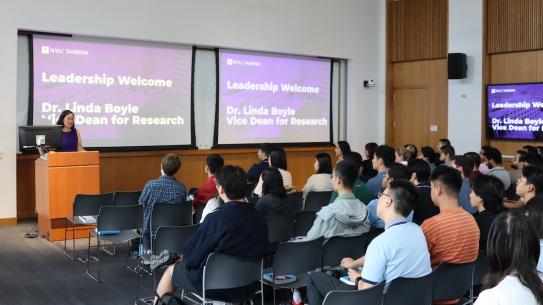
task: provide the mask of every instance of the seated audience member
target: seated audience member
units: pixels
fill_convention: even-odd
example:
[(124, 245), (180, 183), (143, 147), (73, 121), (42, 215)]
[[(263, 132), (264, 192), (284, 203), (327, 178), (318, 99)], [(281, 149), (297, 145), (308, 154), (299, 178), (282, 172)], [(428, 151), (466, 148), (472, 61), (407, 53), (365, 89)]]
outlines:
[(527, 155), (527, 153), (523, 150), (517, 150), (515, 154), (511, 160), (511, 170), (509, 171), (511, 178), (511, 182), (513, 183), (520, 178), (523, 165), (520, 160), (524, 160)]
[(252, 184), (255, 185), (258, 181), (262, 172), (270, 165), (268, 159), (273, 147), (272, 144), (264, 143), (259, 146), (257, 153), (257, 155), (259, 162), (252, 165), (247, 173), (248, 180), (248, 184)]
[[(205, 220), (186, 243), (180, 261), (175, 264), (168, 266), (162, 277), (157, 288), (157, 294), (161, 296), (167, 293), (173, 293), (176, 288), (184, 289), (185, 293), (196, 292), (201, 294), (203, 270), (207, 258), (210, 253), (222, 253), (235, 256), (249, 258), (260, 258), (268, 255), (268, 231), (264, 217), (257, 212), (244, 200), (247, 177), (244, 171), (239, 166), (226, 165), (218, 172), (216, 177), (218, 194), (225, 203), (216, 211), (208, 215)], [(227, 302), (231, 302), (250, 295), (254, 293), (253, 285), (226, 290), (207, 290), (205, 296)]]
[(509, 211), (498, 216), (493, 222), (489, 232), (487, 248), (487, 254), (490, 270), (485, 279), (482, 291), (476, 301), (474, 305), (534, 305), (543, 304), (543, 275), (537, 272), (536, 268), (540, 254), (540, 244), (536, 232), (528, 218), (519, 211)]
[(338, 197), (331, 203), (323, 207), (317, 212), (317, 216), (311, 228), (304, 240), (312, 240), (324, 236), (326, 239), (334, 236), (357, 236), (367, 232), (369, 229), (369, 223), (368, 216), (369, 212), (368, 207), (355, 197), (352, 191), (353, 185), (357, 178), (358, 173), (354, 167), (346, 159), (337, 163), (333, 173), (332, 179), (334, 190), (338, 193)]
[[(386, 224), (384, 233), (372, 240), (368, 247), (365, 255), (355, 260), (347, 257), (342, 259), (341, 266), (347, 268), (350, 279), (356, 286), (349, 286), (322, 272), (315, 272), (310, 274), (310, 282), (308, 288), (309, 305), (320, 305), (328, 292), (332, 290), (360, 290), (367, 289), (381, 282), (385, 282), (385, 290), (391, 281), (397, 278), (418, 278), (428, 275), (431, 271), (429, 254), (424, 235), (420, 227), (413, 223), (406, 221), (405, 217), (411, 212), (417, 200), (417, 190), (412, 184), (405, 180), (396, 180), (391, 182), (388, 188), (384, 190), (378, 204), (378, 215)], [(356, 270), (361, 267), (361, 273)]]
[(471, 205), (478, 211), (473, 215), (476, 221), (480, 231), (479, 250), (485, 250), (486, 248), (487, 237), (491, 225), (493, 221), (497, 216), (504, 209), (503, 204), (504, 189), (503, 184), (498, 178), (487, 175), (479, 175), (473, 180), (470, 196)]
[(374, 142), (370, 142), (365, 145), (365, 149), (364, 152), (366, 159), (362, 161), (362, 168), (361, 181), (366, 182), (377, 175), (377, 170), (373, 169), (372, 161), (374, 157), (375, 149), (378, 145)]
[(486, 157), (486, 153), (489, 148), (491, 148), (490, 146), (484, 145), (486, 146), (482, 146), (480, 151), (479, 154), (481, 161), (481, 163), (479, 167), (479, 172), (482, 174), (488, 174), (489, 168), (489, 162), (487, 158)]
[(418, 152), (418, 151), (417, 147), (413, 144), (408, 144), (404, 145), (404, 149), (405, 148), (412, 153), (411, 154), (408, 160), (407, 160), (408, 162), (412, 160), (417, 158)]
[(436, 152), (439, 154), (443, 153), (442, 152), (442, 147), (448, 145), (450, 146), (451, 144), (450, 140), (446, 138), (441, 138), (443, 139), (439, 139), (436, 145)]
[(375, 149), (375, 153), (374, 157), (372, 161), (373, 168), (378, 171), (378, 174), (374, 177), (368, 180), (367, 185), (371, 195), (373, 199), (377, 198), (378, 193), (381, 191), (381, 185), (383, 178), (388, 170), (389, 167), (395, 163), (395, 150), (388, 146), (384, 145), (380, 145)]
[(315, 173), (307, 179), (308, 180), (302, 190), (304, 200), (309, 192), (313, 192), (332, 191), (333, 189), (331, 178), (332, 174), (332, 163), (330, 155), (327, 153), (318, 153), (315, 157), (314, 167)]
[[(532, 204), (526, 208), (526, 214), (530, 220), (534, 227), (538, 236), (541, 252), (543, 253), (543, 196), (537, 196), (533, 199), (538, 203)], [(540, 255), (537, 266), (537, 272), (543, 272), (543, 255)]]
[(439, 159), (444, 164), (448, 166), (452, 166), (452, 162), (455, 156), (455, 149), (450, 145), (446, 145), (441, 147)]
[(501, 152), (497, 149), (493, 147), (489, 147), (484, 153), (485, 157), (488, 161), (489, 167), (488, 175), (494, 176), (501, 180), (504, 185), (506, 191), (511, 185), (511, 181), (509, 173), (506, 171), (502, 165), (502, 156)]
[(412, 151), (411, 151), (404, 147), (401, 147), (395, 151), (395, 162), (403, 165), (407, 165), (408, 160), (411, 159), (412, 155)]
[(542, 157), (538, 155), (527, 155), (524, 159), (524, 166), (530, 165), (533, 166), (543, 169), (543, 157)]
[(185, 199), (185, 188), (184, 184), (178, 181), (174, 176), (180, 168), (181, 164), (179, 157), (173, 154), (169, 154), (161, 159), (161, 176), (158, 178), (147, 182), (138, 201), (144, 206), (143, 233), (143, 245), (145, 250), (150, 250), (150, 222), (154, 207), (157, 204), (166, 203), (179, 204), (183, 204)]
[[(283, 184), (285, 189), (289, 194), (293, 189), (292, 178), (291, 174), (287, 169), (287, 163), (286, 152), (281, 148), (276, 148), (270, 153), (269, 160), (269, 166), (276, 169), (280, 172), (283, 179)], [(254, 190), (254, 192), (258, 197), (262, 196), (262, 178), (261, 176)]]
[[(372, 199), (371, 194), (366, 184), (360, 180), (358, 175), (352, 187), (352, 191), (355, 197), (363, 203), (367, 205), (370, 201)], [(354, 168), (357, 173), (360, 173), (361, 167), (362, 158), (360, 154), (356, 152), (352, 152), (344, 156), (344, 161), (348, 161)], [(338, 194), (335, 190), (331, 195), (330, 202), (331, 203), (337, 198)]]
[(433, 204), (430, 193), (431, 189), (429, 181), (430, 173), (430, 165), (425, 161), (420, 159), (416, 159), (409, 162), (407, 168), (410, 175), (410, 180), (416, 187), (419, 193), (418, 201), (413, 210), (413, 222), (419, 225), (425, 220), (439, 213), (439, 209)]
[(543, 170), (539, 168), (530, 165), (523, 167), (521, 177), (518, 181), (516, 187), (516, 194), (521, 197), (522, 202), (526, 205), (531, 205), (534, 198), (535, 197), (543, 192)]
[(473, 262), (478, 257), (479, 243), (479, 229), (475, 220), (471, 215), (459, 206), (458, 197), (462, 183), (462, 179), (460, 174), (457, 170), (447, 166), (443, 165), (436, 167), (431, 176), (431, 196), (434, 203), (440, 210), (439, 214), (424, 221), (421, 227), (426, 237), (433, 267), (443, 263), (452, 263), (459, 264)]
[(528, 155), (540, 155), (539, 150), (534, 146), (530, 145), (526, 145), (522, 147), (523, 150), (527, 152)]
[(419, 159), (421, 159), (428, 163), (430, 166), (430, 174), (435, 169), (436, 157), (436, 152), (431, 147), (427, 146), (423, 146), (422, 148), (421, 146), (421, 152), (419, 156)]
[(195, 209), (199, 203), (204, 205), (212, 198), (216, 196), (215, 176), (217, 172), (224, 164), (223, 158), (219, 155), (215, 154), (211, 154), (206, 157), (205, 173), (206, 172), (208, 176), (208, 180), (198, 188), (194, 194), (193, 206)]
[(343, 156), (351, 153), (351, 149), (349, 143), (346, 141), (338, 141), (335, 148), (335, 153), (338, 158), (338, 162), (342, 160), (343, 160)]
[(471, 205), (470, 200), (471, 187), (469, 179), (471, 172), (473, 168), (473, 160), (465, 156), (455, 156), (453, 160), (452, 167), (456, 169), (460, 172), (462, 179), (462, 184), (459, 195), (459, 202), (462, 208), (471, 214), (475, 213), (477, 210)]
[(473, 169), (469, 177), (469, 181), (472, 182), (477, 175), (481, 174), (479, 171), (479, 167), (481, 163), (481, 159), (478, 153), (474, 152), (468, 152), (464, 154), (464, 155), (472, 160), (474, 164)]
[(263, 196), (259, 198), (254, 208), (263, 215), (274, 217), (287, 215), (289, 211), (285, 201), (286, 192), (283, 186), (282, 176), (278, 170), (274, 168), (268, 168), (262, 172), (262, 178), (263, 182), (262, 187), (262, 192)]
[[(409, 180), (410, 174), (406, 166), (397, 163), (390, 167), (382, 182), (382, 190), (386, 189), (392, 181), (397, 180)], [(378, 199), (373, 199), (368, 205), (370, 212), (369, 218), (371, 229), (377, 229), (381, 230), (385, 228), (384, 221), (378, 217), (377, 213)], [(413, 217), (412, 211), (407, 217), (407, 221), (412, 221)]]

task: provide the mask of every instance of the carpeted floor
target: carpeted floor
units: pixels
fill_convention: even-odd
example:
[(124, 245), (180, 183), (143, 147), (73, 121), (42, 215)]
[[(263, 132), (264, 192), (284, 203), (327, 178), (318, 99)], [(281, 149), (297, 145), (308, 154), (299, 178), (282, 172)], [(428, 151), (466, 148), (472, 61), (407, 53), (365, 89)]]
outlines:
[[(73, 261), (63, 254), (63, 243), (59, 242), (52, 243), (41, 237), (30, 239), (24, 238), (25, 233), (31, 230), (34, 224), (32, 221), (14, 226), (0, 227), (0, 305), (35, 305), (40, 304), (71, 305), (86, 304), (84, 305), (134, 304), (136, 297), (137, 274), (125, 267), (128, 247), (117, 247), (117, 255), (113, 257), (106, 255), (102, 255), (102, 282), (98, 283), (85, 273), (85, 265)], [(140, 279), (139, 297), (152, 296), (152, 278), (148, 276)], [(79, 255), (86, 257), (87, 240), (79, 240), (76, 245), (79, 250)], [(91, 264), (92, 270), (96, 270), (96, 264)], [(136, 261), (130, 258), (129, 262), (133, 264)]]

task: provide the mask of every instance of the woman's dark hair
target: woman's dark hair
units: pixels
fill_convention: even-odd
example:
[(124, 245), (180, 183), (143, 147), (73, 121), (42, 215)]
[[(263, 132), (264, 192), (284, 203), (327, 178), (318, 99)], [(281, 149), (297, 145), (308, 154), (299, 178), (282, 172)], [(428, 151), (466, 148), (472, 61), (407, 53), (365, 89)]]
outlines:
[(432, 147), (427, 146), (423, 146), (422, 148), (421, 146), (421, 154), (426, 158), (427, 158), (430, 163), (433, 164), (436, 162), (436, 153)]
[(351, 153), (351, 149), (349, 143), (346, 141), (338, 141), (337, 145), (341, 151), (343, 155)]
[(273, 149), (269, 156), (272, 168), (279, 168), (285, 170), (287, 170), (287, 162), (286, 153), (284, 149), (279, 147)]
[[(64, 127), (64, 118), (69, 115), (74, 115), (74, 120), (75, 118), (75, 116), (73, 112), (69, 110), (64, 110), (60, 115), (56, 123), (56, 125), (60, 125)], [(74, 126), (73, 124), (72, 129), (75, 128), (75, 120), (74, 122)]]
[(365, 145), (365, 149), (368, 153), (368, 159), (373, 159), (375, 152), (375, 148), (377, 148), (378, 144), (374, 142), (370, 142)]
[(474, 152), (467, 152), (463, 155), (470, 158), (473, 160), (475, 166), (478, 169), (481, 163), (481, 159), (478, 153)]
[(503, 199), (505, 191), (504, 186), (501, 180), (493, 176), (487, 175), (478, 175), (473, 179), (472, 186), (472, 191), (478, 196), (482, 199), (484, 208), (489, 211), (496, 214), (504, 210), (503, 203)]
[(446, 145), (441, 147), (441, 151), (449, 158), (453, 158), (455, 155), (455, 148), (450, 145)]
[(271, 194), (278, 196), (282, 198), (286, 196), (286, 190), (284, 189), (282, 176), (279, 171), (275, 168), (266, 168), (262, 173), (262, 178), (263, 182), (262, 187), (262, 195)]
[(526, 214), (530, 220), (536, 231), (540, 240), (543, 239), (543, 196), (536, 196), (530, 200), (530, 203), (535, 203), (526, 206)]
[(540, 253), (540, 244), (537, 232), (529, 220), (521, 211), (511, 210), (497, 216), (490, 227), (487, 243), (487, 255), (491, 272), (486, 277), (483, 289), (488, 289), (497, 286), (506, 276), (511, 275), (518, 277), (519, 281), (530, 290), (539, 304), (543, 304), (543, 282), (539, 277), (536, 268)]
[(330, 155), (327, 153), (319, 153), (315, 155), (315, 157), (318, 163), (318, 169), (317, 174), (324, 174), (322, 173), (328, 174), (332, 174), (332, 163)]

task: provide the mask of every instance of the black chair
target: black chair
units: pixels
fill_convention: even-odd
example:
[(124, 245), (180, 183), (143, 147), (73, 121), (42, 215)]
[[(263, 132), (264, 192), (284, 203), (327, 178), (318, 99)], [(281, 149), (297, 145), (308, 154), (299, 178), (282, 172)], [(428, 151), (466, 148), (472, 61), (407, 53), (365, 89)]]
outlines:
[(294, 228), (294, 236), (306, 236), (309, 231), (311, 228), (316, 218), (316, 212), (312, 211), (301, 211), (296, 214)]
[[(285, 242), (279, 243), (271, 271), (274, 276), (273, 278), (273, 282), (264, 281), (264, 283), (272, 287), (275, 305), (275, 289), (293, 289), (306, 286), (309, 282), (309, 272), (314, 271), (318, 268), (320, 268), (321, 263), (322, 251), (321, 251), (324, 238), (322, 237), (311, 241)], [(275, 282), (275, 277), (281, 275), (296, 275), (296, 281), (286, 284), (279, 284)]]
[(290, 215), (294, 215), (299, 212), (302, 211), (303, 207), (303, 192), (295, 192), (288, 194), (285, 198), (285, 202)]
[(204, 207), (205, 209), (205, 205), (201, 204), (198, 204), (195, 210), (195, 213), (193, 219), (193, 223), (196, 224), (200, 223), (202, 218)]
[[(202, 297), (193, 292), (192, 295), (196, 297), (201, 301), (203, 305), (210, 303), (213, 301), (206, 297), (206, 290), (218, 290), (235, 288), (247, 286), (260, 281), (261, 304), (264, 304), (263, 288), (262, 281), (262, 270), (263, 262), (262, 258), (257, 259), (243, 258), (217, 253), (211, 253), (208, 257), (204, 266), (202, 284)], [(235, 301), (238, 303), (246, 300), (242, 298)], [(253, 294), (246, 297), (250, 299)]]
[[(66, 217), (65, 222), (64, 254), (74, 261), (76, 257), (75, 246), (75, 236), (77, 230), (89, 230), (96, 226), (96, 218), (99, 213), (99, 211), (102, 206), (112, 204), (113, 193), (105, 193), (103, 194), (77, 194), (74, 199), (73, 205), (72, 216)], [(72, 237), (72, 255), (69, 255), (67, 251), (67, 231), (71, 229)], [(90, 238), (90, 233), (87, 237)]]
[(142, 191), (122, 191), (120, 192), (115, 192), (113, 199), (113, 203), (118, 206), (130, 205), (134, 205), (139, 204), (139, 199), (141, 196)]
[(192, 225), (192, 204), (171, 204), (164, 203), (160, 204), (154, 204), (153, 211), (150, 222), (150, 235), (151, 249), (153, 249), (153, 243), (158, 227), (167, 226), (183, 226)]
[(136, 230), (141, 230), (143, 223), (143, 205), (134, 205), (132, 206), (104, 206), (100, 208), (99, 214), (97, 220), (97, 228), (96, 232), (91, 232), (91, 235), (96, 237), (97, 243), (97, 253), (98, 275), (97, 279), (90, 271), (90, 252), (91, 247), (89, 238), (87, 261), (87, 266), (86, 270), (87, 274), (100, 283), (101, 278), (100, 267), (100, 252), (101, 244), (106, 241), (115, 244), (127, 243), (135, 239), (140, 239), (141, 243), (141, 236)]
[(433, 272), (433, 301), (439, 301), (457, 299), (462, 298), (470, 289), (472, 281), (474, 262), (471, 263), (457, 264), (444, 263), (438, 266)]
[(266, 222), (268, 229), (268, 235), (269, 243), (273, 244), (281, 242), (286, 241), (293, 237), (294, 233), (294, 215), (286, 215), (288, 216), (272, 217), (265, 217)]
[[(362, 290), (340, 291), (331, 291), (327, 293), (325, 297), (322, 305), (361, 305), (359, 304), (368, 305), (382, 305), (383, 293), (384, 287), (384, 283), (381, 283), (369, 289)], [(405, 303), (397, 303), (402, 305)]]
[(342, 259), (346, 257), (350, 257), (356, 259), (364, 255), (366, 248), (367, 234), (363, 234), (359, 236), (349, 237), (335, 236), (331, 238), (324, 242), (323, 248), (322, 267), (332, 267), (339, 266)]
[(480, 251), (477, 259), (474, 264), (472, 279), (472, 284), (470, 290), (470, 302), (472, 303), (478, 297), (475, 294), (475, 288), (482, 285), (484, 278), (490, 271), (490, 267), (485, 250)]
[(324, 191), (322, 192), (309, 192), (305, 200), (305, 205), (304, 210), (309, 211), (318, 211), (324, 206), (328, 205), (332, 194), (332, 191)]
[(432, 291), (433, 279), (431, 273), (423, 277), (417, 278), (397, 278), (391, 281), (388, 287), (388, 289), (384, 297), (383, 305), (394, 305), (398, 304), (407, 305), (432, 305)]

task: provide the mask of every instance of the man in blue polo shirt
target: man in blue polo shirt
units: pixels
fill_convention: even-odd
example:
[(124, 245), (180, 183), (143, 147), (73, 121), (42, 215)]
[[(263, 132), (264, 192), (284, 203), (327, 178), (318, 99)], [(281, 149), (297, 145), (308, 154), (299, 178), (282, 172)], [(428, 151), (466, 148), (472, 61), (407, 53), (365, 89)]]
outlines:
[[(418, 193), (415, 187), (409, 181), (400, 179), (392, 181), (379, 198), (377, 210), (378, 216), (385, 222), (385, 232), (374, 239), (369, 245), (365, 256), (357, 259), (347, 258), (342, 259), (341, 265), (348, 269), (349, 278), (356, 286), (346, 285), (331, 276), (321, 272), (311, 273), (308, 289), (309, 305), (320, 305), (328, 292), (332, 290), (361, 290), (370, 288), (381, 282), (385, 282), (385, 291), (388, 287), (388, 284), (393, 280), (400, 277), (409, 278), (417, 278), (425, 276), (431, 273), (430, 257), (424, 235), (419, 226), (406, 220), (407, 215), (411, 212), (417, 201)], [(359, 272), (359, 268), (363, 269)]]
[(381, 187), (382, 181), (385, 175), (388, 170), (395, 162), (395, 151), (393, 148), (386, 145), (380, 145), (375, 150), (374, 158), (372, 159), (372, 163), (373, 169), (377, 170), (378, 174), (374, 177), (368, 180), (367, 186), (370, 191), (372, 198), (377, 198), (378, 193), (381, 191)]

